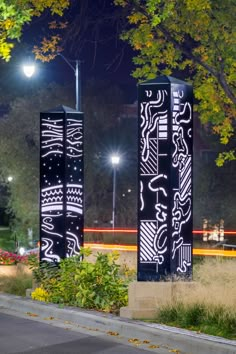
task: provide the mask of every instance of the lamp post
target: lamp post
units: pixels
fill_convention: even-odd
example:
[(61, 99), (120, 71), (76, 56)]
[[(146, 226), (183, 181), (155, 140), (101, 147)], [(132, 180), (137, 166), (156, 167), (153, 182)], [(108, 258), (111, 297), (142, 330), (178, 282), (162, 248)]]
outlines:
[[(70, 67), (74, 72), (75, 76), (75, 80), (76, 96), (76, 103), (75, 107), (77, 111), (81, 111), (81, 82), (80, 63), (82, 63), (78, 60), (69, 60), (64, 56), (60, 53), (57, 53), (57, 55), (61, 57)], [(75, 66), (72, 65), (73, 61), (75, 64)]]
[[(70, 67), (74, 72), (75, 76), (75, 81), (76, 97), (76, 101), (75, 108), (77, 111), (81, 111), (81, 82), (80, 63), (82, 63), (78, 60), (70, 60), (60, 53), (57, 53), (57, 55), (61, 57)], [(33, 74), (34, 76), (35, 71), (35, 67), (34, 63), (30, 62), (29, 63), (24, 65), (23, 68), (24, 74), (29, 78), (31, 78)], [(75, 63), (75, 65), (71, 64), (74, 63)]]
[(120, 161), (120, 156), (118, 155), (112, 155), (111, 157), (111, 161), (113, 168), (113, 195), (112, 212), (112, 227), (114, 233), (115, 224), (115, 220), (116, 202), (116, 175), (117, 167)]

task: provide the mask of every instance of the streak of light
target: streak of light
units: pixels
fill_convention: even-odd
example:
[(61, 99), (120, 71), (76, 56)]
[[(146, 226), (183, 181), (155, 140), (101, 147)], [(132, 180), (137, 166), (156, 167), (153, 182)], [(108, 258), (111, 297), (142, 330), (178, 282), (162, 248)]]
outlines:
[[(107, 244), (103, 244), (91, 243), (85, 242), (85, 248), (89, 248), (97, 250), (105, 250), (120, 251), (137, 252), (137, 246), (135, 245), (125, 245)], [(205, 249), (193, 248), (193, 255), (204, 256), (217, 256), (232, 257), (236, 257), (236, 251), (225, 250), (213, 249)]]
[[(113, 229), (109, 228), (84, 228), (84, 232), (105, 233), (113, 233)], [(133, 228), (115, 228), (114, 232), (117, 233), (137, 233), (137, 229)], [(236, 231), (234, 230), (230, 231), (226, 231), (225, 229), (224, 234), (227, 235), (236, 235)], [(204, 234), (202, 233), (207, 231), (199, 230), (193, 230), (192, 233), (195, 234)], [(210, 233), (214, 231), (207, 230), (208, 233)]]

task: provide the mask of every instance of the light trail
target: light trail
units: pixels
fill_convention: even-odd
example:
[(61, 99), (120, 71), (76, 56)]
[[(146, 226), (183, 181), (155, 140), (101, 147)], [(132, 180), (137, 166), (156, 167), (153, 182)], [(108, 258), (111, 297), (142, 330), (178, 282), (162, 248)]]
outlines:
[[(84, 232), (104, 233), (133, 233), (133, 234), (137, 233), (137, 229), (133, 228), (115, 228), (114, 230), (111, 228), (84, 228)], [(230, 231), (226, 231), (225, 229), (224, 234), (227, 235), (236, 235), (236, 231), (234, 230)], [(205, 232), (206, 232), (205, 230), (193, 230), (192, 233), (195, 234), (201, 234), (201, 235)], [(214, 232), (214, 230), (207, 230), (208, 233)]]
[[(96, 250), (105, 250), (120, 251), (133, 252), (137, 252), (137, 246), (135, 245), (126, 245), (106, 244), (101, 244), (85, 242), (84, 244), (85, 248), (90, 248)], [(211, 249), (205, 249), (193, 248), (193, 255), (198, 256), (218, 256), (223, 257), (221, 256), (228, 257), (236, 257), (236, 251)]]

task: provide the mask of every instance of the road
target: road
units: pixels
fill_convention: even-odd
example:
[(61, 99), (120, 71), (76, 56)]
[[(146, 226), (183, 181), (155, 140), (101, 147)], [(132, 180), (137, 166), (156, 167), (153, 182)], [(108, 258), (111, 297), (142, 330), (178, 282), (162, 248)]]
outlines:
[(42, 320), (37, 318), (33, 318), (34, 314), (28, 314), (13, 316), (14, 311), (9, 311), (4, 309), (0, 309), (0, 354), (76, 354), (102, 354), (138, 354), (151, 353), (165, 354), (169, 353), (170, 348), (160, 348), (156, 347), (150, 343), (139, 342), (133, 338), (129, 340), (115, 335), (117, 333), (108, 333), (92, 331), (88, 328), (76, 327), (67, 321), (59, 321), (49, 317)]

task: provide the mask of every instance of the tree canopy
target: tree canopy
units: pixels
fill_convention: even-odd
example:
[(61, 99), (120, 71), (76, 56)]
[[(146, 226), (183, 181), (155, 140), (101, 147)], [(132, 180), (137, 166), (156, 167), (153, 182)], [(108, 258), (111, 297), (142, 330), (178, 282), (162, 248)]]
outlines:
[(0, 5), (0, 57), (8, 61), (10, 58), (11, 51), (14, 46), (14, 41), (19, 40), (22, 34), (23, 29), (24, 25), (32, 21), (33, 17), (41, 15), (44, 11), (49, 9), (52, 15), (56, 14), (62, 17), (63, 11), (69, 6), (70, 0), (26, 0), (22, 1), (12, 0), (1, 0)]
[(0, 119), (0, 169), (2, 178), (1, 182), (6, 181), (8, 176), (12, 176), (12, 181), (7, 184), (9, 193), (8, 198), (8, 205), (5, 205), (12, 216), (13, 228), (25, 232), (29, 226), (37, 230), (38, 222), (38, 199), (39, 177), (39, 112), (60, 105), (63, 96), (64, 102), (70, 105), (72, 100), (68, 96), (68, 90), (62, 88), (51, 84), (48, 88), (35, 91), (32, 89), (31, 96), (19, 97), (12, 101), (10, 107), (10, 111), (5, 117)]
[(115, 4), (121, 6), (126, 9), (129, 26), (122, 34), (122, 38), (130, 43), (137, 54), (133, 59), (137, 67), (132, 76), (142, 80), (155, 78), (158, 74), (170, 75), (174, 73), (183, 71), (184, 75), (188, 74), (193, 82), (195, 95), (198, 102), (196, 108), (200, 115), (202, 122), (212, 124), (213, 132), (219, 135), (220, 141), (228, 151), (219, 155), (217, 162), (219, 166), (223, 164), (225, 160), (236, 160), (235, 141), (235, 133), (236, 101), (236, 62), (235, 58), (236, 48), (235, 14), (236, 10), (236, 0), (177, 0), (166, 1), (162, 0), (115, 0)]

